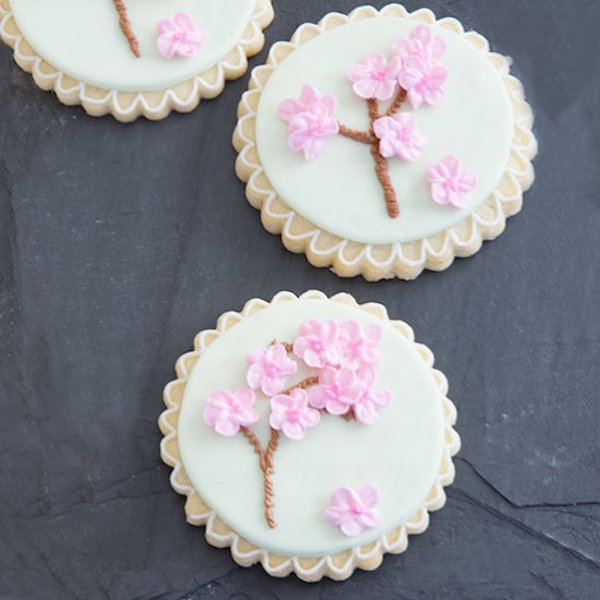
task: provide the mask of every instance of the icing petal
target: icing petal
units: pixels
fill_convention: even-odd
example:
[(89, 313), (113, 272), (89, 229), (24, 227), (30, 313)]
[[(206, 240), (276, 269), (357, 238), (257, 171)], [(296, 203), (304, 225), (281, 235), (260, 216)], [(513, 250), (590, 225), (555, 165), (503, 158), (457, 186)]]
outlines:
[(183, 12), (177, 12), (174, 17), (173, 20), (176, 26), (188, 32), (195, 31), (196, 27), (195, 23), (191, 16), (187, 13)]
[(216, 422), (215, 427), (216, 432), (223, 436), (230, 437), (234, 436), (238, 433), (240, 428), (238, 424), (231, 420), (227, 419), (224, 419)]
[(376, 506), (379, 501), (380, 497), (379, 490), (375, 486), (371, 485), (364, 485), (360, 490), (358, 494), (360, 500), (364, 506), (368, 508), (372, 508)]

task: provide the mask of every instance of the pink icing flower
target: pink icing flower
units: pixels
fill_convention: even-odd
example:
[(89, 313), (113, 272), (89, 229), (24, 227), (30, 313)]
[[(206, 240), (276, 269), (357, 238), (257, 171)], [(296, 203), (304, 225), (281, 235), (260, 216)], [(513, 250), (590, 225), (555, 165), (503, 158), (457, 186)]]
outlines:
[(320, 420), (320, 415), (319, 411), (314, 409), (309, 406), (307, 392), (301, 389), (295, 389), (288, 395), (277, 395), (271, 399), (271, 407), (272, 411), (269, 420), (271, 427), (276, 430), (280, 430), (289, 438), (293, 440), (301, 440), (305, 436), (307, 429), (316, 426)]
[(365, 485), (357, 492), (347, 486), (339, 488), (332, 493), (330, 500), (330, 504), (324, 515), (326, 520), (333, 525), (339, 527), (342, 533), (347, 536), (355, 536), (360, 534), (363, 530), (377, 527), (381, 521), (381, 515), (377, 507), (380, 495), (378, 489), (372, 485)]
[(458, 159), (454, 156), (448, 156), (439, 163), (431, 165), (427, 170), (427, 178), (431, 185), (431, 192), (433, 200), (438, 204), (445, 205), (449, 204), (458, 208), (463, 208), (467, 206), (471, 200), (473, 191), (477, 184), (477, 178), (472, 174), (467, 172), (461, 171)]
[(293, 343), (293, 351), (295, 355), (306, 363), (309, 367), (318, 368), (322, 368), (328, 365), (338, 365), (341, 359), (340, 350), (338, 343), (338, 336), (339, 326), (337, 322), (333, 320), (325, 320), (321, 321), (309, 320), (301, 324), (299, 330), (299, 335)]
[(401, 66), (401, 62), (399, 58), (395, 56), (388, 62), (383, 54), (378, 53), (366, 56), (361, 63), (355, 64), (351, 67), (348, 75), (351, 82), (353, 82), (353, 90), (360, 97), (366, 99), (377, 99), (382, 101), (389, 100), (393, 95), (396, 90), (397, 84), (397, 78), (399, 74)]
[(279, 393), (284, 389), (287, 378), (297, 371), (297, 363), (287, 356), (287, 352), (284, 346), (280, 344), (274, 344), (267, 348), (258, 348), (247, 357), (247, 361), (250, 366), (247, 373), (247, 382), (250, 388), (254, 390), (260, 389), (266, 396), (273, 396)]
[(335, 116), (337, 101), (332, 94), (320, 94), (317, 89), (310, 85), (304, 85), (299, 99), (286, 99), (279, 104), (278, 111), (279, 116), (288, 123), (288, 147), (295, 152), (303, 152), (305, 159), (312, 160), (323, 150), (326, 138), (335, 135), (339, 132), (339, 124)]
[(410, 55), (415, 56), (419, 56), (429, 60), (440, 60), (443, 56), (446, 50), (446, 45), (442, 38), (434, 35), (431, 27), (421, 24), (412, 29), (408, 40), (401, 39), (396, 42), (393, 47), (393, 52), (401, 58), (405, 58)]
[(177, 56), (188, 58), (196, 55), (199, 47), (206, 41), (206, 33), (196, 25), (189, 13), (179, 12), (171, 19), (160, 20), (157, 24), (158, 39), (157, 44), (158, 50), (163, 57), (170, 58)]
[(390, 404), (392, 397), (390, 391), (384, 388), (378, 388), (374, 387), (375, 379), (375, 372), (373, 368), (361, 368), (358, 374), (359, 378), (363, 381), (364, 387), (364, 391), (356, 403), (352, 407), (355, 418), (363, 424), (368, 425), (374, 424), (378, 418), (378, 411)]
[(339, 125), (337, 121), (324, 107), (324, 105), (317, 105), (311, 109), (311, 112), (301, 114), (294, 118), (290, 123), (289, 128), (288, 145), (291, 150), (295, 152), (302, 151), (306, 160), (313, 160), (323, 149), (325, 145), (325, 138), (335, 135), (339, 132)]
[(413, 113), (399, 113), (392, 117), (388, 116), (381, 117), (375, 121), (373, 125), (375, 134), (380, 140), (379, 150), (381, 155), (386, 158), (397, 156), (403, 160), (411, 162), (416, 160), (420, 157), (421, 151), (427, 142), (424, 136), (417, 131), (417, 119)]
[(232, 393), (226, 389), (215, 392), (209, 396), (207, 404), (204, 410), (203, 417), (205, 424), (215, 428), (216, 432), (222, 435), (230, 437), (238, 433), (241, 427), (246, 427), (255, 423), (259, 420), (259, 415), (254, 406), (255, 400), (255, 395), (253, 391), (247, 388), (242, 388)]
[(363, 393), (364, 385), (353, 370), (348, 368), (342, 368), (338, 370), (332, 367), (324, 367), (319, 373), (319, 384), (310, 389), (308, 397), (312, 407), (319, 409), (324, 409), (331, 414), (336, 415), (345, 415), (361, 397)]
[(320, 104), (325, 106), (330, 113), (334, 114), (337, 107), (337, 101), (334, 95), (328, 94), (320, 94), (314, 86), (306, 84), (304, 84), (299, 99), (289, 99), (281, 101), (278, 107), (278, 115), (285, 121), (289, 123), (295, 117), (303, 113), (310, 112), (313, 107)]
[(352, 369), (357, 369), (364, 365), (373, 365), (379, 360), (380, 354), (377, 347), (381, 339), (382, 334), (381, 327), (376, 324), (372, 324), (362, 325), (355, 321), (349, 321), (344, 323), (340, 326), (339, 341), (342, 354), (342, 364)]
[(407, 99), (413, 108), (418, 108), (423, 104), (438, 105), (444, 97), (442, 87), (447, 77), (447, 72), (445, 68), (439, 61), (445, 51), (445, 45), (442, 39), (434, 35), (429, 27), (425, 25), (419, 25), (411, 32), (409, 40), (400, 40), (395, 43), (393, 49), (395, 54), (401, 61), (401, 67), (398, 77), (398, 82), (407, 92)]

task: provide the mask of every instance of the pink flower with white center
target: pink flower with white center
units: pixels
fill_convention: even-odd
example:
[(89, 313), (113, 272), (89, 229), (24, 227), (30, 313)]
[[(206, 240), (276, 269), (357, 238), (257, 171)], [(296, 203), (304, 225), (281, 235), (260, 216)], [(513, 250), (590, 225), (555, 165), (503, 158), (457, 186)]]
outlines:
[(339, 324), (333, 320), (324, 320), (320, 321), (312, 320), (308, 320), (301, 324), (299, 330), (299, 334), (293, 344), (293, 351), (295, 355), (306, 363), (309, 367), (318, 368), (322, 368), (328, 365), (340, 365), (341, 357), (338, 341)]
[(378, 388), (374, 386), (375, 380), (375, 370), (371, 367), (363, 367), (358, 371), (358, 376), (362, 381), (364, 385), (364, 390), (358, 401), (352, 407), (355, 418), (364, 425), (371, 425), (375, 423), (379, 416), (378, 411), (383, 408), (389, 405), (392, 399), (391, 392), (384, 388)]
[(362, 325), (355, 321), (349, 321), (344, 323), (340, 327), (339, 338), (339, 342), (342, 354), (342, 364), (347, 367), (355, 370), (364, 365), (373, 365), (379, 360), (380, 354), (377, 348), (381, 340), (382, 334), (381, 327), (377, 324), (372, 323), (366, 325)]
[(379, 491), (374, 485), (365, 485), (357, 492), (351, 488), (346, 486), (339, 488), (332, 493), (330, 503), (324, 515), (326, 520), (333, 525), (339, 527), (343, 534), (350, 537), (359, 535), (366, 529), (376, 528), (382, 521), (381, 513), (377, 508), (380, 496)]
[(346, 368), (342, 368), (338, 370), (332, 367), (325, 367), (319, 371), (319, 384), (310, 389), (308, 395), (311, 406), (320, 410), (324, 409), (331, 414), (336, 415), (345, 415), (361, 397), (363, 393), (364, 386), (352, 369)]
[(254, 390), (260, 389), (266, 396), (273, 396), (280, 393), (284, 388), (288, 377), (297, 372), (297, 366), (296, 362), (288, 357), (285, 347), (281, 344), (275, 344), (265, 348), (259, 348), (253, 351), (247, 358), (247, 362), (250, 366), (247, 373), (247, 382), (250, 388)]
[(389, 100), (393, 95), (397, 88), (397, 78), (399, 74), (401, 66), (401, 62), (399, 58), (395, 56), (388, 62), (385, 56), (380, 53), (367, 55), (361, 63), (355, 64), (351, 67), (348, 77), (353, 84), (353, 90), (360, 97), (366, 99), (376, 99), (382, 101)]
[(285, 436), (293, 440), (299, 440), (303, 439), (308, 429), (317, 425), (320, 420), (320, 415), (319, 411), (314, 409), (309, 406), (307, 393), (302, 389), (295, 389), (288, 395), (276, 395), (271, 400), (271, 414), (269, 420), (270, 425), (274, 429), (283, 432)]
[(401, 67), (398, 77), (398, 82), (407, 92), (407, 99), (413, 108), (418, 108), (425, 103), (434, 106), (440, 103), (444, 97), (442, 87), (447, 77), (447, 72), (444, 66), (439, 62), (445, 51), (445, 42), (439, 37), (434, 35), (429, 26), (420, 25), (411, 31), (409, 40), (400, 40), (395, 43), (393, 49), (395, 54), (401, 61)]
[(246, 427), (255, 423), (259, 420), (259, 414), (254, 406), (255, 400), (255, 395), (253, 391), (247, 388), (242, 388), (232, 393), (228, 390), (222, 390), (215, 392), (209, 396), (203, 415), (204, 422), (207, 426), (212, 427), (221, 435), (230, 437), (236, 435), (242, 427)]
[(190, 15), (185, 12), (179, 12), (171, 19), (160, 20), (157, 24), (157, 28), (158, 38), (157, 45), (159, 53), (164, 57), (170, 59), (177, 55), (186, 58), (192, 57), (196, 55), (200, 46), (206, 41), (206, 35), (205, 31), (198, 27)]
[(426, 139), (417, 129), (417, 120), (415, 114), (402, 112), (392, 116), (382, 116), (373, 123), (373, 129), (375, 134), (380, 141), (379, 148), (380, 154), (387, 159), (396, 156), (405, 161), (412, 162), (419, 158), (422, 150), (426, 143)]
[(472, 198), (472, 193), (477, 185), (477, 178), (473, 174), (460, 170), (460, 165), (456, 156), (448, 156), (439, 163), (431, 165), (427, 170), (427, 178), (431, 186), (431, 192), (433, 200), (438, 204), (445, 205), (449, 204), (458, 208), (464, 208), (469, 204)]
[(299, 99), (288, 99), (281, 102), (278, 108), (278, 113), (281, 118), (288, 123), (288, 147), (295, 152), (303, 152), (306, 160), (312, 160), (323, 150), (326, 138), (336, 135), (339, 131), (339, 124), (335, 116), (335, 111), (337, 107), (337, 101), (334, 95), (328, 94), (320, 94), (317, 89), (310, 85), (304, 85)]

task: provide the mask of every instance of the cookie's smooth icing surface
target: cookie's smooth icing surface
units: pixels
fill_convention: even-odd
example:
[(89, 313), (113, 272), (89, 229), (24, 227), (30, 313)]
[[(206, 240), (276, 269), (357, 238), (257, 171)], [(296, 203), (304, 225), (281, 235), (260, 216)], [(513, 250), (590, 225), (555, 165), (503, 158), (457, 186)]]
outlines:
[[(323, 556), (368, 543), (398, 526), (421, 506), (437, 477), (444, 447), (444, 417), (439, 391), (430, 369), (419, 356), (414, 346), (387, 322), (383, 322), (358, 308), (324, 300), (301, 300), (272, 305), (245, 319), (218, 337), (201, 356), (193, 369), (186, 387), (178, 423), (179, 449), (185, 470), (198, 493), (223, 521), (249, 542), (267, 550), (289, 556)], [(270, 530), (264, 519), (263, 482), (256, 456), (243, 436), (225, 438), (204, 424), (202, 416), (208, 395), (220, 388), (237, 389), (245, 384), (246, 356), (258, 346), (268, 345), (275, 338), (281, 341), (295, 338), (301, 321), (327, 318), (379, 323), (383, 327), (382, 358), (377, 368), (378, 384), (392, 391), (393, 401), (381, 413), (377, 423), (368, 427), (328, 415), (299, 442), (282, 438), (275, 459), (275, 507), (277, 527)], [(365, 484), (377, 485), (381, 493), (380, 509), (384, 517), (379, 527), (352, 538), (346, 537), (322, 518), (331, 494), (337, 488), (346, 485), (359, 487)], [(267, 422), (268, 403), (267, 399), (259, 401), (262, 417), (259, 426), (253, 426), (264, 445), (268, 436)]]
[[(493, 192), (506, 168), (513, 138), (513, 113), (508, 93), (497, 71), (486, 55), (452, 32), (433, 25), (436, 34), (444, 39), (448, 48), (442, 60), (449, 76), (444, 86), (445, 96), (439, 106), (422, 108), (416, 111), (420, 130), (429, 142), (415, 163), (390, 162), (390, 174), (397, 193), (401, 214), (397, 219), (390, 219), (381, 200), (381, 188), (374, 174), (369, 147), (338, 136), (329, 140), (326, 148), (314, 161), (305, 161), (301, 155), (290, 152), (287, 145), (286, 126), (277, 115), (277, 107), (282, 100), (298, 96), (304, 83), (313, 84), (321, 93), (333, 93), (338, 99), (337, 117), (347, 126), (365, 130), (369, 122), (365, 102), (355, 95), (347, 76), (349, 68), (367, 54), (379, 52), (389, 56), (393, 43), (400, 38), (407, 38), (415, 25), (414, 21), (393, 16), (352, 22), (325, 32), (299, 47), (278, 66), (265, 85), (257, 111), (256, 137), (259, 156), (269, 181), (286, 204), (315, 225), (344, 239), (365, 243), (382, 244), (423, 239), (443, 231), (462, 221)], [(456, 155), (463, 166), (476, 175), (478, 182), (471, 204), (463, 209), (437, 205), (432, 201), (425, 174), (428, 166), (451, 154)], [(405, 105), (401, 111), (411, 110)]]
[[(139, 42), (141, 57), (137, 58), (133, 55), (119, 27), (118, 16), (112, 0), (10, 0), (10, 7), (16, 22), (25, 39), (40, 56), (54, 67), (80, 81), (106, 89), (137, 92), (160, 90), (186, 80), (209, 68), (221, 59), (233, 48), (250, 20), (255, 4), (255, 0), (127, 0), (126, 4), (133, 30)], [(207, 33), (206, 41), (195, 57), (167, 60), (158, 53), (156, 27), (158, 20), (170, 18), (179, 11), (188, 12)]]

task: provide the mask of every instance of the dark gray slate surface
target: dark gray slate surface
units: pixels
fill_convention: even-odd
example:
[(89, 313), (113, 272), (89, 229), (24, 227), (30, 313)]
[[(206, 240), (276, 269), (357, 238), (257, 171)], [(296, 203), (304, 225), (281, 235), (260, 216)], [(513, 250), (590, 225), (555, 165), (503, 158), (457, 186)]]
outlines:
[[(411, 600), (595, 599), (600, 588), (599, 378), (600, 372), (600, 84), (600, 4), (594, 0), (431, 0), (438, 15), (453, 15), (488, 36), (495, 50), (512, 55), (536, 112), (541, 151), (536, 163), (538, 179), (519, 216), (511, 220), (505, 234), (469, 260), (460, 261), (444, 274), (426, 274), (414, 283), (344, 281), (283, 250), (278, 238), (265, 233), (233, 173), (234, 152), (230, 145), (237, 103), (248, 78), (230, 85), (218, 101), (205, 103), (195, 114), (124, 126), (109, 118), (95, 120), (40, 91), (12, 61), (9, 49), (0, 48), (0, 327), (2, 394), (0, 401), (0, 597), (5, 598), (150, 598), (343, 599), (371, 597)], [(272, 580), (259, 569), (235, 568), (227, 552), (207, 547), (201, 530), (185, 525), (182, 501), (169, 487), (169, 469), (159, 462), (157, 418), (162, 409), (161, 389), (173, 376), (172, 366), (200, 329), (212, 326), (222, 310), (239, 308), (249, 296), (269, 297), (282, 288), (298, 292), (314, 287), (330, 293), (348, 289), (361, 301), (378, 300), (415, 327), (419, 339), (431, 346), (451, 383), (464, 445), (446, 509), (434, 516), (428, 534), (413, 539), (406, 555), (388, 558), (376, 574), (358, 573), (347, 583), (325, 582), (310, 588), (294, 579)], [(296, 26), (334, 9), (348, 11), (358, 1), (278, 0), (276, 22), (267, 32), (268, 42), (289, 38)]]

